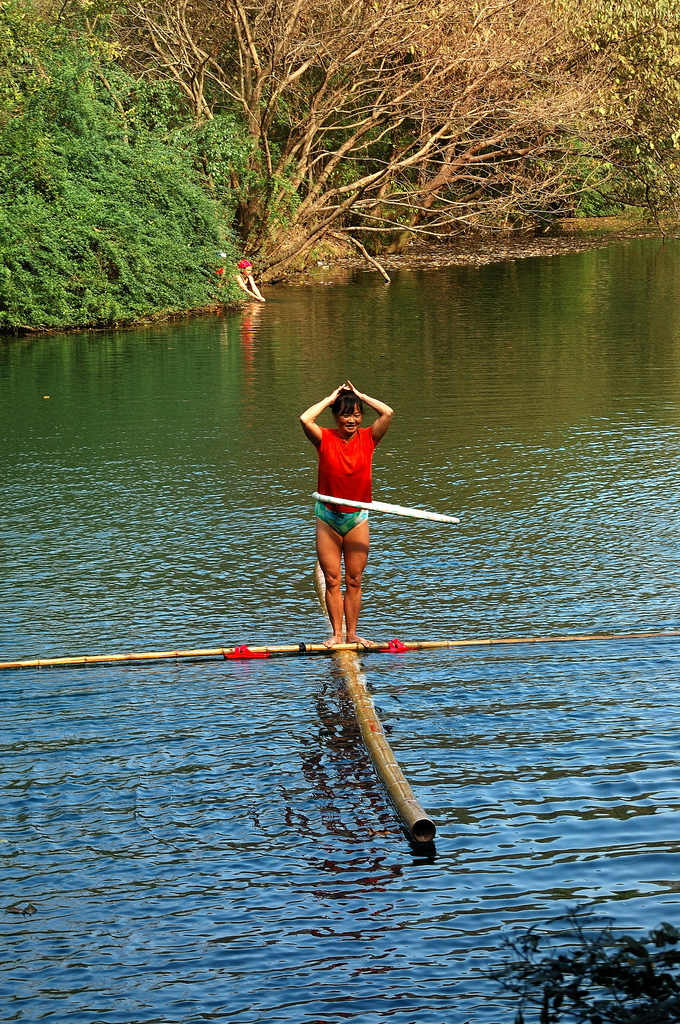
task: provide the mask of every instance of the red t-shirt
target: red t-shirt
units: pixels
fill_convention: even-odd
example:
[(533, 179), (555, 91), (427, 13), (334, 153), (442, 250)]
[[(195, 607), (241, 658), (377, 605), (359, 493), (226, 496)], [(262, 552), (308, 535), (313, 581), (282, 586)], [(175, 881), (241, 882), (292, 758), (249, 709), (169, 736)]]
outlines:
[[(319, 458), (317, 492), (334, 497), (353, 499), (369, 503), (372, 499), (371, 469), (373, 452), (376, 446), (370, 427), (361, 429), (348, 441), (343, 440), (338, 429), (322, 428), (322, 437), (318, 454)], [(344, 513), (350, 513), (357, 510), (349, 506), (341, 506), (333, 504), (330, 509)]]

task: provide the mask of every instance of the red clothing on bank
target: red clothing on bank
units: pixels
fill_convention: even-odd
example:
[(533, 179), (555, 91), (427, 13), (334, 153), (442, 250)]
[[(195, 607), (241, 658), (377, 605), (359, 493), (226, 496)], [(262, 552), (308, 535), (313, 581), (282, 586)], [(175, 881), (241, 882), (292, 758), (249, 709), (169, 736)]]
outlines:
[[(338, 429), (322, 428), (322, 437), (318, 454), (319, 458), (317, 492), (334, 497), (354, 499), (358, 501), (367, 502), (372, 501), (372, 486), (371, 473), (373, 452), (376, 446), (370, 427), (361, 429), (348, 441), (343, 440)], [(328, 505), (334, 512), (351, 513), (358, 510), (350, 506)]]

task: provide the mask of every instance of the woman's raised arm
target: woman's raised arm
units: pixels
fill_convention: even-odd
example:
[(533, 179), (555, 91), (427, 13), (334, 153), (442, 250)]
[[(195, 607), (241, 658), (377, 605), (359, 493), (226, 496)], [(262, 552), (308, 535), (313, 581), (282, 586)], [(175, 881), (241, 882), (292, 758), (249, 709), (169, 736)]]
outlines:
[(347, 388), (344, 384), (335, 389), (330, 395), (313, 405), (302, 413), (299, 418), (304, 432), (311, 442), (317, 447), (321, 445), (322, 432), (321, 428), (315, 422), (319, 415), (332, 404), (341, 392)]
[(374, 440), (377, 444), (385, 434), (391, 422), (394, 412), (392, 408), (379, 400), (360, 392), (348, 380), (345, 385), (352, 389), (359, 399), (373, 409), (378, 413), (378, 417), (371, 426), (371, 432)]

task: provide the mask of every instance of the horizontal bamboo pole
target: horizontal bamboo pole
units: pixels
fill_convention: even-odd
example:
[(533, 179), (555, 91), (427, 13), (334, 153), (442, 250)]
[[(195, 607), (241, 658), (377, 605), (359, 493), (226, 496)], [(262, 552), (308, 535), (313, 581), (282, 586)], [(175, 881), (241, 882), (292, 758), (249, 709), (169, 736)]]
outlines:
[(641, 639), (670, 639), (680, 637), (680, 630), (636, 631), (617, 633), (570, 634), (560, 635), (439, 640), (399, 641), (381, 642), (369, 648), (357, 643), (342, 644), (331, 648), (322, 643), (300, 643), (246, 647), (242, 645), (205, 648), (72, 656), (51, 658), (38, 658), (0, 662), (0, 669), (11, 669), (41, 667), (81, 666), (93, 664), (181, 659), (227, 658), (235, 660), (252, 656), (260, 658), (309, 655), (330, 655), (343, 652), (368, 653), (395, 653), (424, 650), (488, 646), (582, 642), (587, 641), (615, 641)]
[[(343, 673), (348, 693), (353, 703), (362, 738), (376, 770), (400, 819), (415, 842), (421, 844), (431, 843), (436, 833), (436, 825), (420, 805), (394, 756), (374, 707), (373, 701), (363, 679), (356, 651), (348, 649), (358, 645), (344, 645), (331, 649)], [(315, 585), (321, 605), (325, 612), (325, 582), (318, 561), (315, 567)]]

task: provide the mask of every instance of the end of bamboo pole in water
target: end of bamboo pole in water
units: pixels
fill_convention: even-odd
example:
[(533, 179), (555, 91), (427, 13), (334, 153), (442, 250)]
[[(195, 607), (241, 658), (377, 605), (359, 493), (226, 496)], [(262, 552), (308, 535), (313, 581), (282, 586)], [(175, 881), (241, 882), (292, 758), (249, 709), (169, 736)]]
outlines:
[(426, 815), (422, 814), (422, 809), (417, 804), (417, 810), (414, 814), (414, 817), (408, 826), (410, 834), (416, 842), (422, 845), (432, 843), (436, 834), (436, 827), (434, 821)]

